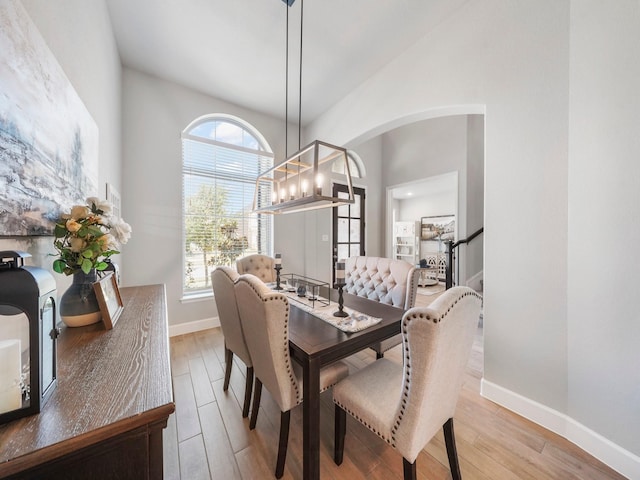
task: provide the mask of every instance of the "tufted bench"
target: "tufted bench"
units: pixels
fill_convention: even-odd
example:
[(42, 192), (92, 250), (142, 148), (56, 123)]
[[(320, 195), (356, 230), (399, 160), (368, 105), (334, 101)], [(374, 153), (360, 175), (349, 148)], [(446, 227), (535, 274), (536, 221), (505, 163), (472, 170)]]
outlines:
[[(420, 272), (415, 266), (405, 261), (379, 257), (356, 256), (348, 258), (345, 262), (345, 284), (344, 291), (349, 293), (383, 303), (392, 305), (406, 310), (413, 307), (415, 303), (419, 276)], [(371, 346), (376, 351), (378, 359), (382, 357), (385, 351), (401, 343), (401, 335), (398, 335)]]
[(236, 267), (239, 274), (252, 274), (261, 280), (265, 283), (276, 281), (275, 262), (274, 258), (266, 255), (256, 254), (252, 254), (236, 260)]

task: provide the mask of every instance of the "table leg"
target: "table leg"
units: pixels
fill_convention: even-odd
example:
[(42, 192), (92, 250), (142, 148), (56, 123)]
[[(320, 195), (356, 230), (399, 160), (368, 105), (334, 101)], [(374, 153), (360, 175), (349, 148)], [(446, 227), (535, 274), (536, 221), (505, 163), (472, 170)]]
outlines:
[(315, 359), (309, 359), (303, 366), (303, 478), (306, 480), (319, 480), (320, 474), (320, 457), (319, 453), (320, 443), (320, 406), (319, 377), (320, 373), (319, 362)]

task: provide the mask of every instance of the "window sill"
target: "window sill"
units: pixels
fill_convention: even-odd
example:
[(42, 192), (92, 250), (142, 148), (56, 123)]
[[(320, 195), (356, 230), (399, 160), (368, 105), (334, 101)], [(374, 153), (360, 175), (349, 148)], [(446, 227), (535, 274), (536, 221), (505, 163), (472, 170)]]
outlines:
[(204, 301), (209, 301), (213, 299), (213, 292), (200, 292), (202, 293), (184, 294), (180, 299), (180, 303), (190, 303)]

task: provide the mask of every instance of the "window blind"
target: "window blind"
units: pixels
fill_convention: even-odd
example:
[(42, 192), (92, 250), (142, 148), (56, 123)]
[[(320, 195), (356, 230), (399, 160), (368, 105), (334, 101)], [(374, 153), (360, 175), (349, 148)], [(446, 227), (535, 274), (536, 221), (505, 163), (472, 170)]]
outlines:
[[(183, 210), (184, 232), (184, 294), (198, 293), (210, 289), (210, 272), (218, 265), (234, 266), (237, 259), (249, 254), (258, 253), (270, 255), (272, 251), (272, 216), (252, 213), (257, 176), (272, 166), (273, 154), (256, 148), (259, 144), (255, 138), (244, 132), (235, 144), (191, 134), (183, 134)], [(258, 192), (259, 201), (269, 201), (271, 192)]]

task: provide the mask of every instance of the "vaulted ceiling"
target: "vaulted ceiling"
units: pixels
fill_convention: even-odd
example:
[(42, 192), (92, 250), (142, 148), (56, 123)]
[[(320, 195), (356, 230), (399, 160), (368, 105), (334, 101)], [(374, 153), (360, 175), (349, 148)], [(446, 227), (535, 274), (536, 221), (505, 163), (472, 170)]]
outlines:
[[(117, 45), (124, 65), (188, 87), (209, 95), (238, 105), (281, 118), (285, 118), (286, 25), (287, 7), (283, 0), (106, 0), (114, 29)], [(302, 108), (303, 125), (307, 124), (342, 98), (454, 12), (468, 0), (305, 0), (297, 0), (289, 10), (289, 121), (297, 122), (298, 113), (299, 77), (300, 13), (303, 5)]]

